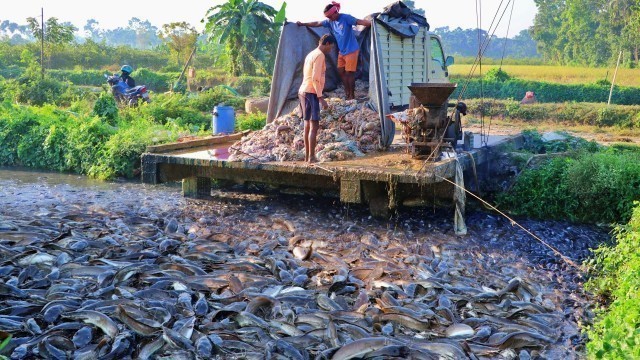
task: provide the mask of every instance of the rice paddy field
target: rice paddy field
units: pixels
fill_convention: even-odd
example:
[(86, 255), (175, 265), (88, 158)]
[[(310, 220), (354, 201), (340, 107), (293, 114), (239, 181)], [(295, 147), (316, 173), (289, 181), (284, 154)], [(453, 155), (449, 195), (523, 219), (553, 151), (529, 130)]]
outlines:
[[(578, 84), (593, 83), (599, 80), (605, 80), (612, 81), (615, 70), (615, 66), (608, 68), (597, 68), (541, 65), (503, 65), (502, 69), (513, 77), (526, 80)], [(640, 69), (619, 68), (615, 80), (616, 85), (627, 86), (640, 86)], [(455, 64), (449, 67), (450, 74), (455, 77), (464, 77), (468, 76), (472, 68), (473, 64)], [(482, 74), (494, 68), (498, 68), (500, 65), (486, 65), (482, 64)], [(473, 76), (480, 76), (480, 69), (477, 65)]]

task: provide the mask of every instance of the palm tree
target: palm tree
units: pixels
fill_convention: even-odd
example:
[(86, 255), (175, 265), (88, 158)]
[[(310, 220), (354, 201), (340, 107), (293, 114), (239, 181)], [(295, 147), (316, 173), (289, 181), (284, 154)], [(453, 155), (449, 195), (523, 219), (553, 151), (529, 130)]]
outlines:
[(234, 76), (244, 75), (255, 75), (259, 72), (267, 74), (272, 67), (279, 35), (277, 31), (284, 21), (284, 14), (287, 3), (283, 3), (281, 8), (278, 12), (272, 7), (256, 0), (228, 0), (226, 3), (210, 8), (202, 21), (206, 21), (205, 30), (210, 39), (220, 44), (224, 44), (228, 50), (231, 62), (231, 71)]

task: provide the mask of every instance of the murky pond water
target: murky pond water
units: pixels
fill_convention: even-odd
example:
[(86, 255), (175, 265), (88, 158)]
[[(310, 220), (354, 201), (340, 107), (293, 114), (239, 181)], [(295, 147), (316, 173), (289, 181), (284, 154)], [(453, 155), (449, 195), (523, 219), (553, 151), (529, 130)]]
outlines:
[[(501, 217), (481, 212), (467, 213), (468, 236), (454, 235), (452, 216), (447, 210), (402, 210), (390, 221), (371, 219), (365, 208), (341, 205), (334, 200), (214, 189), (211, 200), (184, 200), (178, 186), (150, 186), (133, 183), (103, 183), (78, 176), (2, 169), (0, 179), (0, 335), (14, 337), (2, 353), (15, 358), (219, 358), (338, 359), (361, 358), (495, 358), (499, 359), (576, 358), (584, 357), (584, 340), (577, 325), (589, 320), (591, 302), (581, 289), (584, 278), (545, 247)], [(610, 238), (605, 229), (556, 222), (524, 221), (520, 223), (577, 263), (589, 256), (589, 249)]]

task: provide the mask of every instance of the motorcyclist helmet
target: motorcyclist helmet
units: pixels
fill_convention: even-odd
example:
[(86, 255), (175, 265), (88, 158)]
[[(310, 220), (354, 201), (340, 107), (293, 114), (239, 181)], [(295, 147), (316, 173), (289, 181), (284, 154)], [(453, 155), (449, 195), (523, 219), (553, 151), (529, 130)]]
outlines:
[(126, 74), (131, 74), (133, 71), (132, 67), (128, 65), (124, 65), (121, 67), (121, 71), (124, 72), (128, 73)]

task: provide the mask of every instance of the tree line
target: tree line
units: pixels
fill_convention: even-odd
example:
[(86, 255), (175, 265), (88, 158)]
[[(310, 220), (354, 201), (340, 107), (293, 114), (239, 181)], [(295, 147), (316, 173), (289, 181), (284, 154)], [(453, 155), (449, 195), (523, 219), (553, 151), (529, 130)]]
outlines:
[(545, 60), (564, 65), (575, 65), (598, 66), (609, 65), (616, 62), (621, 51), (622, 53), (622, 63), (629, 67), (638, 67), (640, 59), (639, 49), (640, 43), (640, 0), (535, 0), (538, 9), (532, 29), (532, 37), (538, 42), (538, 48)]

